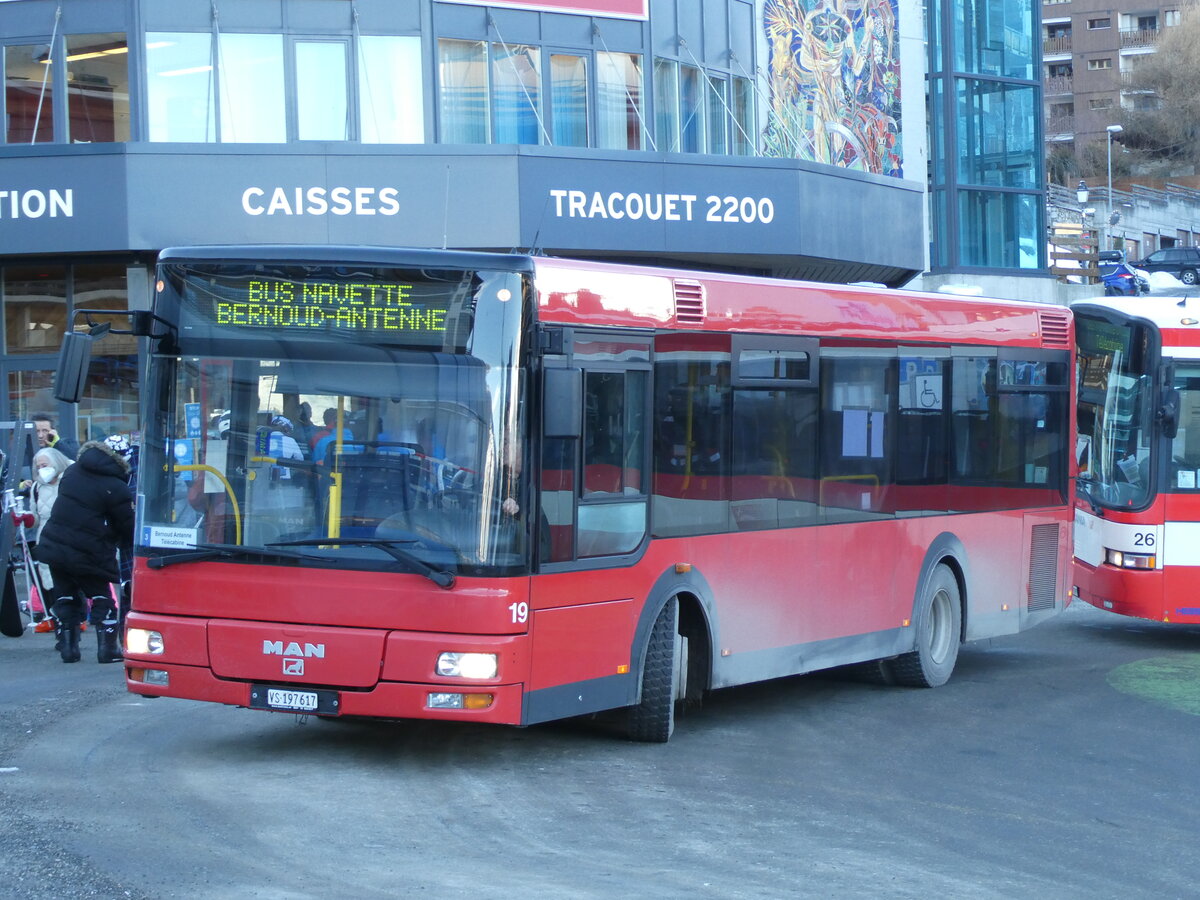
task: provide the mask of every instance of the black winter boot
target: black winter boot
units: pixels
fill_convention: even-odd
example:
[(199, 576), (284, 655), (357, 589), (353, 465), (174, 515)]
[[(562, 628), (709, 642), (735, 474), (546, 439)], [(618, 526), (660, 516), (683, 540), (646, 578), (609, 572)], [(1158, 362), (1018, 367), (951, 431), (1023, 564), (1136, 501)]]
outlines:
[(68, 663), (80, 662), (81, 654), (79, 643), (80, 637), (80, 629), (79, 624), (70, 625), (60, 622), (59, 632), (61, 644), (58, 648), (63, 662)]
[(119, 662), (124, 659), (119, 638), (119, 626), (114, 622), (103, 622), (96, 625), (97, 641), (97, 659), (100, 664)]

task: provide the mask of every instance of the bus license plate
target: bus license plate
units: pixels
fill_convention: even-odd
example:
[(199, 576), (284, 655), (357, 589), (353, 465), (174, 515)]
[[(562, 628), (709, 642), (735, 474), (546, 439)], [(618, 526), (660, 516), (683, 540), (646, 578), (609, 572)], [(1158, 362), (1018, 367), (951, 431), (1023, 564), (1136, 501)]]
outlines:
[(295, 709), (309, 711), (316, 710), (318, 698), (315, 692), (274, 689), (267, 689), (267, 705), (272, 708), (283, 709)]
[(323, 690), (301, 690), (289, 687), (256, 684), (251, 687), (249, 707), (255, 709), (305, 713), (312, 712), (321, 715), (338, 715), (340, 706), (339, 697), (337, 691)]

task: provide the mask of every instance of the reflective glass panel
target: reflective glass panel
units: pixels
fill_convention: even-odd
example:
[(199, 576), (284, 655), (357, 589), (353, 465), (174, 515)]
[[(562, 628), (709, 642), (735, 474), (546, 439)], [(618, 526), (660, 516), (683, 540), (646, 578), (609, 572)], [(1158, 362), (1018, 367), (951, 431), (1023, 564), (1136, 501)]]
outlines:
[(958, 176), (961, 183), (980, 185), (1030, 188), (1038, 184), (1040, 146), (1036, 142), (1035, 88), (959, 78), (956, 82), (958, 117)]
[(216, 111), (211, 36), (207, 33), (148, 33), (146, 37), (147, 83), (147, 120), (150, 142), (210, 142), (216, 139)]
[[(1147, 326), (1111, 322), (1099, 317), (1077, 315), (1076, 322), (1078, 384), (1076, 458), (1078, 469), (1078, 490), (1100, 505), (1140, 508), (1148, 504), (1154, 491), (1149, 475), (1155, 407), (1153, 379), (1145, 375), (1147, 347), (1152, 343)], [(1186, 429), (1179, 429), (1185, 446), (1188, 439)], [(1188, 374), (1185, 369), (1181, 377), (1186, 381)]]
[(735, 77), (732, 81), (732, 105), (733, 119), (732, 152), (737, 155), (755, 155), (757, 147), (756, 130), (754, 115), (754, 85), (749, 79)]
[(488, 139), (488, 87), (487, 46), (483, 42), (440, 40), (438, 44), (439, 52), (439, 88), (441, 143), (486, 143)]
[(954, 5), (954, 39), (956, 50), (955, 68), (960, 71), (1029, 80), (1033, 77), (1033, 35), (1034, 7), (1027, 3), (997, 3), (986, 0), (965, 0)]
[(350, 138), (347, 97), (346, 46), (343, 42), (300, 41), (295, 45), (296, 77), (297, 135), (300, 140), (343, 141)]
[(978, 266), (1033, 269), (1038, 267), (1039, 211), (1037, 195), (963, 190), (958, 192), (960, 263), (969, 266)]
[(712, 154), (724, 154), (728, 152), (728, 101), (727, 97), (728, 83), (724, 78), (707, 77), (708, 123), (708, 152)]
[(359, 40), (358, 79), (359, 127), (362, 143), (422, 143), (424, 139), (423, 86), (420, 38), (416, 36), (362, 36)]
[(1200, 490), (1200, 411), (1200, 360), (1176, 360), (1174, 386), (1180, 396), (1177, 433), (1171, 443), (1170, 466), (1166, 488), (1172, 492), (1194, 492)]
[(588, 146), (588, 108), (587, 63), (585, 57), (555, 53), (551, 58), (551, 82), (554, 144), (558, 146)]
[(54, 372), (49, 370), (11, 371), (8, 378), (9, 396), (9, 417), (18, 420), (29, 421), (32, 415), (39, 413), (50, 413), (53, 425), (59, 426), (58, 417), (52, 412), (58, 408), (57, 400), (52, 395)]
[(681, 151), (691, 153), (704, 152), (705, 125), (705, 109), (702, 91), (703, 78), (699, 70), (688, 66), (680, 66), (680, 85)]
[(678, 150), (679, 142), (679, 110), (678, 65), (670, 60), (656, 59), (654, 69), (655, 128), (657, 149), (666, 152), (674, 152)]
[(6, 117), (5, 140), (9, 143), (24, 144), (53, 141), (53, 88), (52, 67), (48, 63), (46, 44), (38, 45), (20, 45), (4, 47), (5, 80), (5, 111)]
[(70, 140), (77, 143), (128, 141), (130, 137), (128, 46), (123, 33), (67, 35), (67, 85)]
[(537, 144), (541, 143), (540, 104), (540, 52), (537, 47), (521, 45), (492, 44), (492, 92), (494, 117), (494, 143)]
[(61, 343), (61, 336), (66, 326), (66, 269), (60, 266), (9, 266), (4, 268), (4, 302), (7, 351), (11, 353), (47, 353), (56, 351)]
[(221, 116), (220, 133), (222, 142), (261, 143), (283, 142), (287, 141), (284, 81), (283, 40), (281, 35), (221, 33), (219, 37), (219, 57)]
[(642, 76), (641, 55), (633, 54), (600, 52), (596, 54), (597, 72), (597, 146), (602, 148), (638, 150), (642, 148)]

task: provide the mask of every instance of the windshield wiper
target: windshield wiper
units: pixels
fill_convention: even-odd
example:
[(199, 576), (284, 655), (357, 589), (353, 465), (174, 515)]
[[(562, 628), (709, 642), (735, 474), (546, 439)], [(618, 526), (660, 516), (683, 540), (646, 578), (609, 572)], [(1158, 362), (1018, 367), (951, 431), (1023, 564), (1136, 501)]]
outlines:
[(1093, 513), (1100, 517), (1104, 517), (1104, 509), (1093, 495), (1086, 483), (1081, 479), (1076, 479), (1076, 491), (1077, 495), (1081, 495), (1089, 504)]
[(347, 539), (330, 537), (326, 538), (304, 539), (269, 543), (268, 547), (307, 546), (323, 546), (330, 545), (376, 547), (384, 551), (400, 562), (406, 563), (439, 586), (445, 589), (451, 588), (455, 582), (455, 575), (448, 570), (433, 566), (399, 545), (407, 542), (378, 538), (369, 538)]
[(148, 568), (159, 569), (170, 565), (218, 559), (232, 559), (256, 556), (278, 559), (293, 559), (322, 560), (320, 556), (279, 549), (269, 549), (265, 547), (228, 544), (213, 544), (203, 543), (186, 552), (149, 558)]

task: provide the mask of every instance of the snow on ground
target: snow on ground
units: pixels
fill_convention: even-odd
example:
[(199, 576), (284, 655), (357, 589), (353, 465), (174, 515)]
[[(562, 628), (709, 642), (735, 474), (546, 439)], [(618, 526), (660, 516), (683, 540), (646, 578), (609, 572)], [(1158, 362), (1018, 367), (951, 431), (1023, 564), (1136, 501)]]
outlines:
[(1171, 289), (1184, 287), (1183, 283), (1174, 276), (1166, 272), (1153, 272), (1149, 273), (1144, 273), (1148, 278), (1152, 290), (1159, 289)]

